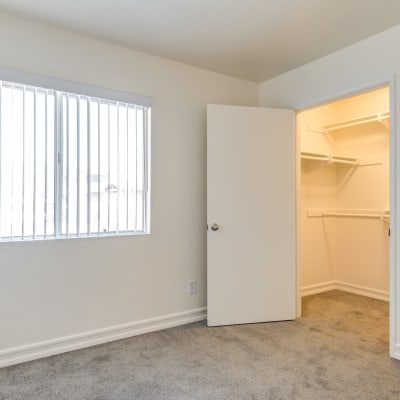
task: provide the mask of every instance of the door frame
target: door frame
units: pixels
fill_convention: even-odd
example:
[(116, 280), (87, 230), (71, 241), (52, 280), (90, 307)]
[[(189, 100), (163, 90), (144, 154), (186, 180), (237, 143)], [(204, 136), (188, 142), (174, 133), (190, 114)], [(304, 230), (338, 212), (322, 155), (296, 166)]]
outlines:
[(397, 93), (400, 93), (400, 83), (395, 74), (377, 81), (339, 93), (335, 96), (325, 98), (301, 108), (295, 110), (296, 120), (295, 132), (296, 162), (296, 257), (297, 306), (296, 304), (297, 317), (301, 317), (301, 272), (300, 219), (301, 187), (301, 178), (300, 135), (297, 123), (297, 114), (302, 111), (353, 96), (365, 93), (385, 86), (389, 88), (389, 108), (390, 114), (389, 137), (389, 185), (390, 191), (389, 198), (390, 214), (389, 263), (389, 328), (390, 356), (395, 358), (400, 359), (400, 345), (396, 343), (396, 337), (399, 329), (400, 321), (399, 313), (400, 311), (399, 297), (400, 283), (396, 281), (400, 278), (400, 263), (397, 255), (398, 251), (396, 247), (397, 239), (397, 226), (400, 226), (400, 216), (397, 210), (396, 199), (400, 199), (400, 174), (396, 173), (396, 155), (400, 157), (400, 140), (396, 141), (397, 133), (397, 115), (400, 111), (400, 102), (397, 101)]

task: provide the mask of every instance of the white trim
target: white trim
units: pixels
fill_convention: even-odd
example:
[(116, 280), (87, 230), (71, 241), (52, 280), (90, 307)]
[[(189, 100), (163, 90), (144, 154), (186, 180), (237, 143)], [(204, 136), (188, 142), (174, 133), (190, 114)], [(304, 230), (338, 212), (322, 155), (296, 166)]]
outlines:
[(321, 293), (336, 289), (336, 286), (334, 281), (327, 281), (329, 282), (325, 282), (317, 284), (306, 286), (301, 288), (301, 297), (303, 297), (307, 296)]
[(296, 154), (295, 156), (296, 160), (295, 165), (296, 169), (295, 174), (296, 174), (295, 191), (296, 213), (296, 269), (296, 300), (297, 304), (296, 311), (296, 318), (300, 318), (302, 315), (302, 304), (301, 300), (302, 296), (302, 288), (301, 284), (302, 276), (302, 267), (301, 262), (302, 258), (301, 233), (301, 189), (302, 185), (301, 178), (301, 133), (299, 128), (298, 117), (299, 112), (297, 109), (295, 112), (295, 132)]
[(101, 329), (64, 337), (26, 345), (0, 351), (0, 368), (25, 362), (66, 352), (126, 338), (146, 333), (151, 332), (195, 322), (205, 320), (207, 315), (207, 308), (200, 308), (182, 312), (125, 324)]
[(24, 84), (49, 89), (93, 97), (110, 100), (151, 107), (153, 103), (153, 97), (132, 93), (106, 88), (99, 87), (92, 85), (45, 76), (21, 71), (3, 68), (0, 67), (0, 80)]
[(332, 290), (339, 290), (347, 292), (376, 299), (381, 300), (388, 302), (389, 300), (389, 292), (366, 287), (349, 283), (338, 281), (330, 281), (322, 283), (303, 287), (302, 287), (301, 291), (302, 297), (325, 292)]
[(336, 281), (336, 289), (339, 290), (368, 297), (389, 302), (389, 292), (361, 286), (344, 282)]
[(398, 203), (400, 196), (400, 175), (398, 172), (400, 152), (399, 129), (397, 121), (397, 116), (400, 109), (400, 103), (397, 98), (400, 94), (400, 89), (399, 72), (390, 80), (390, 112), (391, 116), (390, 125), (390, 207), (391, 214), (390, 227), (390, 309), (390, 325), (390, 353), (392, 357), (400, 360), (400, 351), (395, 349), (398, 348), (400, 319), (399, 321), (399, 304), (400, 300), (399, 293), (400, 260), (398, 256), (398, 247), (397, 230), (400, 223), (400, 214), (398, 211)]

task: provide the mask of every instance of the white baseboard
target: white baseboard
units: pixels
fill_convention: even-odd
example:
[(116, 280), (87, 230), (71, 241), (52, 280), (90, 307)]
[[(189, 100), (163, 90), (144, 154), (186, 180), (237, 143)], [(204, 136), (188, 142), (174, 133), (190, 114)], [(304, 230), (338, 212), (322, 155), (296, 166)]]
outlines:
[(361, 286), (338, 281), (336, 283), (336, 289), (351, 293), (360, 295), (384, 301), (389, 302), (389, 292)]
[(201, 308), (188, 311), (130, 323), (69, 336), (21, 346), (0, 351), (0, 368), (45, 357), (104, 343), (126, 338), (146, 333), (199, 321), (207, 319), (207, 308)]
[(306, 286), (301, 288), (301, 297), (317, 294), (336, 289), (335, 281), (331, 281), (329, 282), (325, 282), (323, 283)]
[(302, 297), (311, 295), (321, 293), (332, 290), (339, 290), (368, 297), (376, 299), (385, 301), (389, 302), (389, 292), (361, 286), (344, 282), (338, 281), (330, 281), (322, 283), (303, 287), (302, 286), (301, 293)]

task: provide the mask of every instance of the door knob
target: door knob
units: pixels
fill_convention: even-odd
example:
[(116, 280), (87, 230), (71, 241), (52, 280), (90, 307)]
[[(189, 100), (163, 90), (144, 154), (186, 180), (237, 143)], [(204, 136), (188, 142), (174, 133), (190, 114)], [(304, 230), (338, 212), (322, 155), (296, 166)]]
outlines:
[(214, 231), (218, 231), (219, 229), (219, 225), (215, 223), (213, 223), (211, 227), (211, 230)]

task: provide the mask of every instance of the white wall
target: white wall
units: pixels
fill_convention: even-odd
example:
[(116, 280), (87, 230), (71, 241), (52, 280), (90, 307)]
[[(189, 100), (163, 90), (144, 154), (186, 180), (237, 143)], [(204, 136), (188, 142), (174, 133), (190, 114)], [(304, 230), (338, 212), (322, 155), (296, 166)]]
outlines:
[(400, 155), (400, 143), (396, 117), (400, 112), (399, 87), (400, 53), (396, 50), (400, 45), (400, 24), (386, 31), (320, 59), (265, 82), (260, 85), (260, 105), (264, 106), (292, 108), (300, 110), (307, 107), (368, 88), (375, 86), (391, 79), (395, 89), (391, 94), (392, 98), (391, 121), (392, 136), (391, 149), (392, 190), (391, 197), (391, 258), (395, 267), (391, 272), (391, 354), (400, 359), (400, 284), (400, 266), (396, 256), (399, 251), (399, 244), (396, 238), (396, 227), (400, 222), (395, 206), (396, 200), (400, 195), (400, 176), (395, 172), (398, 171), (397, 160)]
[[(93, 238), (89, 239), (0, 244), (0, 366), (32, 357), (32, 351), (56, 352), (58, 348), (48, 349), (49, 340), (122, 325), (157, 317), (206, 307), (206, 103), (253, 105), (258, 104), (258, 86), (255, 84), (143, 54), (31, 21), (0, 13), (0, 66), (124, 91), (154, 96), (152, 158), (152, 234), (148, 237)], [(198, 279), (198, 295), (188, 296), (187, 290), (187, 279)], [(43, 347), (38, 348), (30, 345), (44, 341)], [(22, 352), (24, 345), (28, 345), (27, 352)], [(204, 317), (204, 312), (193, 316)]]

